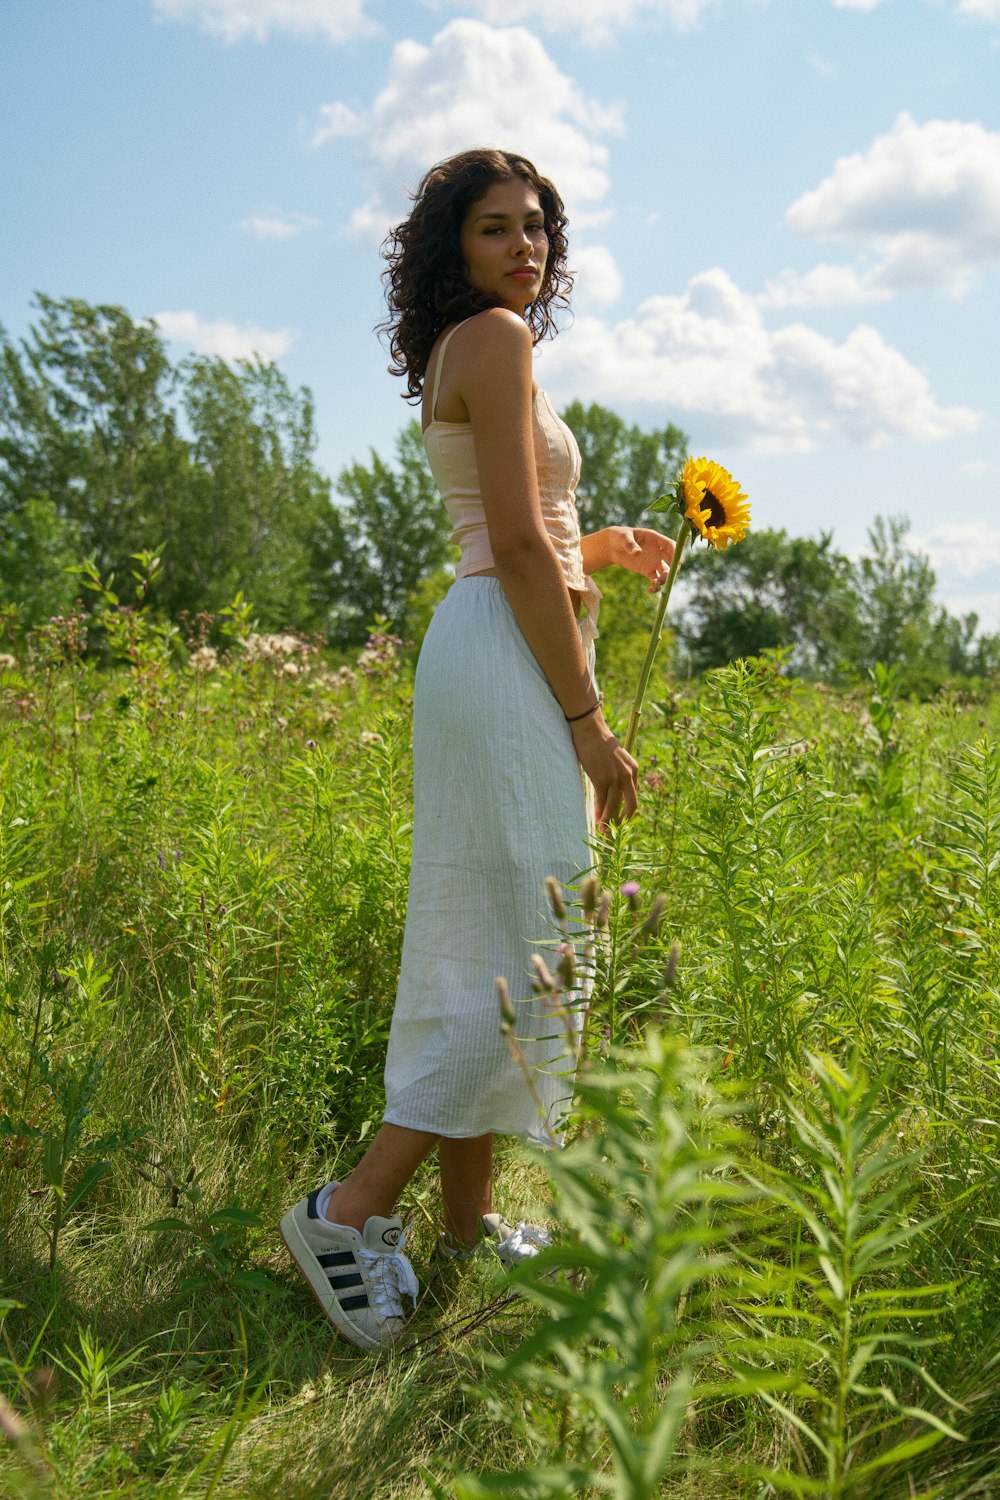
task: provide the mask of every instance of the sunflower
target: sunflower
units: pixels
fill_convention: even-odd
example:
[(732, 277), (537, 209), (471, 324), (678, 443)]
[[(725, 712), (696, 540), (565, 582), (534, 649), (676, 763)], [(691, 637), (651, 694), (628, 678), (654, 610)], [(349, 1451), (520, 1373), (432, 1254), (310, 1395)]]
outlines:
[(686, 461), (681, 477), (681, 485), (685, 517), (709, 544), (719, 550), (741, 540), (749, 529), (749, 507), (746, 495), (741, 492), (737, 483), (725, 469), (708, 458), (691, 458)]
[(750, 517), (748, 500), (730, 474), (718, 464), (706, 458), (689, 457), (668, 493), (659, 497), (647, 508), (656, 513), (679, 514), (681, 518), (669, 571), (662, 588), (655, 618), (644, 658), (623, 744), (626, 751), (632, 752), (639, 725), (644, 698), (672, 587), (688, 540), (697, 532), (715, 549), (720, 550), (743, 539), (749, 528)]

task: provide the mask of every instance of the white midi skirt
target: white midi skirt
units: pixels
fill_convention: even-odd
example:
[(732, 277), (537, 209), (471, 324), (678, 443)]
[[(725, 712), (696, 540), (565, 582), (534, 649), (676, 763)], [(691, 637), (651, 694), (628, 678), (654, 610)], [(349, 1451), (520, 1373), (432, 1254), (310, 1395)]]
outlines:
[[(434, 615), (420, 653), (415, 682), (413, 851), (400, 975), (385, 1068), (386, 1122), (455, 1138), (510, 1132), (542, 1146), (560, 1143), (560, 1124), (572, 1094), (574, 1060), (565, 1024), (532, 989), (532, 954), (541, 953), (553, 969), (560, 941), (543, 886), (548, 875), (573, 888), (592, 865), (584, 787), (568, 724), (511, 612), (498, 579), (458, 579)], [(532, 1082), (512, 1056), (502, 1033), (496, 977), (505, 977), (515, 1005), (517, 1041)], [(578, 990), (569, 1009), (578, 1031), (587, 995)]]

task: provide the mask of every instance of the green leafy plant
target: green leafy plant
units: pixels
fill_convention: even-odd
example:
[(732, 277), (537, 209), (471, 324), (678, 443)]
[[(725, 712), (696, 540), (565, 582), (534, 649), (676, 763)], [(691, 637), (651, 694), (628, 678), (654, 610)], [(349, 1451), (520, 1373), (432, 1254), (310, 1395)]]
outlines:
[[(21, 1092), (20, 1111), (0, 1114), (0, 1135), (37, 1143), (40, 1149), (41, 1169), (50, 1201), (48, 1233), (50, 1273), (56, 1267), (60, 1235), (68, 1217), (87, 1200), (112, 1167), (114, 1156), (137, 1140), (141, 1132), (128, 1127), (93, 1136), (89, 1127), (107, 1062), (105, 1044), (80, 1045), (86, 1034), (100, 1028), (96, 1018), (106, 1009), (102, 994), (111, 976), (99, 971), (89, 951), (80, 962), (61, 971), (64, 993), (45, 1027), (41, 1025), (40, 1001), (31, 1035), (23, 1038), (29, 1065)], [(38, 1104), (33, 1096), (39, 1091), (43, 1098)]]
[(513, 1473), (459, 1477), (452, 1492), (463, 1500), (498, 1494), (555, 1497), (598, 1491), (623, 1500), (654, 1500), (674, 1463), (678, 1440), (691, 1405), (741, 1394), (760, 1384), (782, 1385), (783, 1375), (707, 1379), (702, 1367), (716, 1354), (720, 1332), (711, 1305), (732, 1290), (741, 1206), (749, 1195), (733, 1174), (738, 1137), (730, 1108), (706, 1085), (694, 1057), (676, 1039), (649, 1029), (640, 1048), (615, 1051), (607, 1065), (583, 1072), (580, 1082), (582, 1128), (579, 1138), (552, 1161), (551, 1172), (563, 1238), (518, 1271), (517, 1284), (543, 1316), (522, 1344), (497, 1364), (500, 1377), (546, 1396), (558, 1408), (558, 1435), (549, 1459)]
[(807, 784), (799, 773), (800, 758), (776, 731), (780, 708), (771, 660), (742, 661), (711, 675), (699, 704), (706, 741), (703, 760), (687, 770), (694, 784), (691, 838), (699, 862), (687, 881), (698, 890), (694, 924), (719, 951), (712, 1007), (731, 1018), (727, 1042), (736, 1077), (781, 1079), (797, 1065), (804, 1030), (812, 1017), (809, 943), (814, 889), (801, 875), (821, 839), (828, 814), (824, 801), (809, 797)]
[(178, 1287), (179, 1293), (188, 1294), (208, 1291), (217, 1294), (230, 1289), (245, 1293), (275, 1294), (279, 1289), (271, 1279), (248, 1265), (247, 1230), (263, 1228), (262, 1218), (235, 1202), (216, 1210), (204, 1210), (202, 1190), (196, 1181), (181, 1188), (181, 1194), (190, 1206), (189, 1218), (173, 1215), (161, 1217), (146, 1224), (145, 1229), (156, 1233), (179, 1235), (186, 1246), (186, 1269)]
[[(797, 1388), (790, 1398), (763, 1389), (759, 1396), (781, 1415), (799, 1464), (797, 1471), (769, 1469), (759, 1475), (783, 1493), (834, 1500), (873, 1494), (911, 1460), (944, 1439), (963, 1440), (949, 1419), (955, 1406), (919, 1359), (936, 1340), (933, 1330), (953, 1286), (916, 1284), (906, 1277), (907, 1252), (930, 1226), (914, 1216), (916, 1159), (896, 1153), (897, 1112), (887, 1108), (882, 1081), (869, 1082), (860, 1070), (846, 1071), (830, 1059), (812, 1058), (816, 1098), (805, 1091), (788, 1108), (800, 1169), (775, 1175), (768, 1187), (800, 1227), (794, 1262), (781, 1263), (789, 1238), (774, 1246), (777, 1257), (758, 1266), (767, 1300), (742, 1303), (756, 1333), (748, 1362), (736, 1369), (783, 1368), (797, 1372)], [(930, 1405), (917, 1404), (914, 1391), (930, 1396)]]

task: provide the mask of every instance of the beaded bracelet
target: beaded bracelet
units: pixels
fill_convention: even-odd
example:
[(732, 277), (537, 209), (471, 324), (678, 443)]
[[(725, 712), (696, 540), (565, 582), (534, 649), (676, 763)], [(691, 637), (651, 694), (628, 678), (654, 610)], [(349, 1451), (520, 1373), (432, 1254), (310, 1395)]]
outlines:
[(595, 713), (601, 706), (600, 700), (597, 700), (592, 706), (580, 714), (573, 716), (564, 716), (567, 722), (571, 723), (579, 721)]

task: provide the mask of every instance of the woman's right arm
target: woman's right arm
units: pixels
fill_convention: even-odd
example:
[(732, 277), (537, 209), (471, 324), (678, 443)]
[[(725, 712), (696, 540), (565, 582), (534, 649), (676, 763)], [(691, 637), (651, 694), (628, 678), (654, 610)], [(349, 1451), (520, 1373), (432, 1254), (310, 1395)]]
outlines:
[[(544, 525), (537, 489), (532, 428), (532, 345), (529, 327), (514, 313), (498, 307), (467, 322), (452, 346), (456, 360), (456, 387), (467, 408), (473, 430), (480, 487), (495, 568), (517, 622), (567, 719), (584, 713), (594, 703), (595, 693), (562, 569)], [(614, 816), (631, 816), (636, 807), (636, 761), (617, 743), (599, 710), (569, 725), (579, 761), (595, 789), (598, 825), (604, 828)]]

